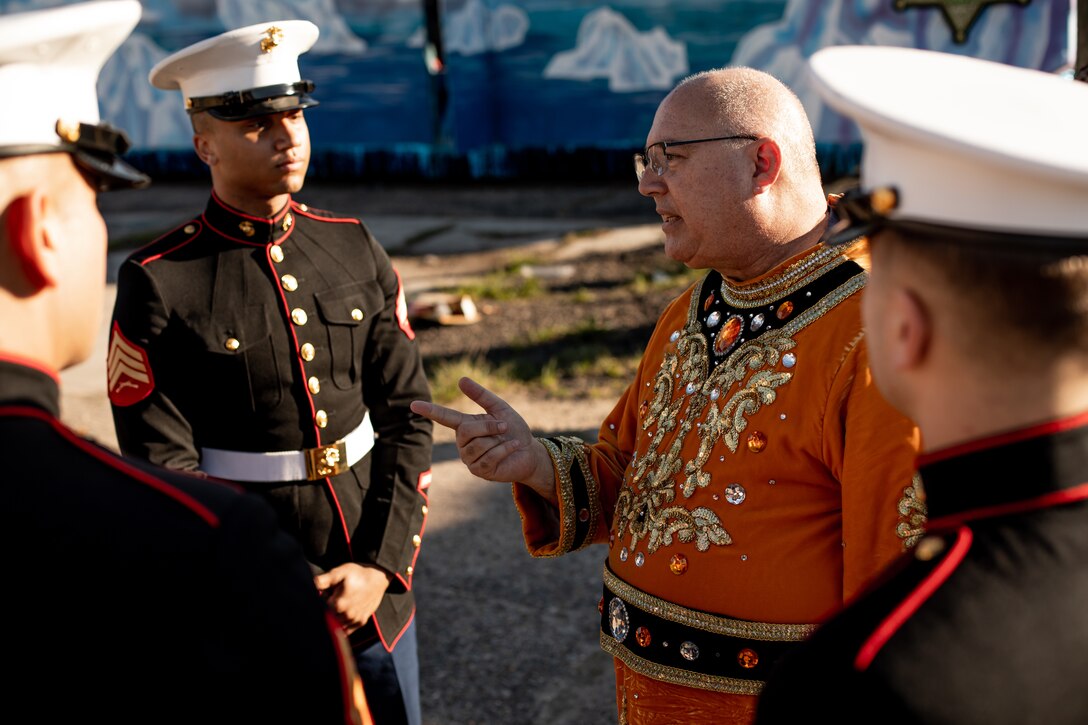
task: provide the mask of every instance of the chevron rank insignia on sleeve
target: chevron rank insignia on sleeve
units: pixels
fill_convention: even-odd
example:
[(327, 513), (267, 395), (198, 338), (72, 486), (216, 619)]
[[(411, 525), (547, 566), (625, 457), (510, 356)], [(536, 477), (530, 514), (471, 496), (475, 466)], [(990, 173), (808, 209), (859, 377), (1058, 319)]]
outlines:
[(120, 407), (130, 406), (147, 397), (154, 390), (154, 380), (146, 350), (124, 337), (116, 321), (113, 326), (107, 361), (108, 393), (111, 403)]

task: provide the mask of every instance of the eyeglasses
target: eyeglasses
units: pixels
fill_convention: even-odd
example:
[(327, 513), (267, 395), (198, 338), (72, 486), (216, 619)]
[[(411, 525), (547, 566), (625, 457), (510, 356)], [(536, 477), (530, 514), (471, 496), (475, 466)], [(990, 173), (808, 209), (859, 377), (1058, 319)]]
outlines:
[(640, 182), (647, 167), (659, 176), (664, 175), (668, 169), (668, 149), (671, 147), (709, 142), (740, 139), (749, 140), (759, 140), (759, 136), (748, 134), (737, 134), (728, 136), (691, 140), (660, 142), (651, 145), (642, 152), (634, 154), (634, 163), (636, 175)]

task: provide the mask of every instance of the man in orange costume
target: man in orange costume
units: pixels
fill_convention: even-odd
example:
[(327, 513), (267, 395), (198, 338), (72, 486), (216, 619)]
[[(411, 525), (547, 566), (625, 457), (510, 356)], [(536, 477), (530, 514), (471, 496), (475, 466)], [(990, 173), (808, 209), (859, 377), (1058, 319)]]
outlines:
[(620, 723), (749, 722), (765, 674), (775, 662), (918, 536), (924, 515), (912, 466), (917, 443), (916, 428), (889, 407), (872, 385), (858, 304), (866, 273), (848, 251), (820, 243), (833, 214), (821, 186), (811, 129), (797, 97), (772, 77), (748, 68), (701, 73), (682, 82), (659, 106), (644, 152), (635, 156), (640, 193), (655, 200), (669, 257), (710, 272), (663, 311), (634, 380), (602, 426), (595, 445), (570, 437), (534, 438), (522, 418), (496, 395), (465, 378), (460, 387), (486, 411), (472, 416), (418, 401), (414, 410), (456, 430), (461, 459), (480, 477), (511, 482), (529, 552), (538, 557), (557, 556), (596, 543), (608, 543), (600, 643), (615, 659)]

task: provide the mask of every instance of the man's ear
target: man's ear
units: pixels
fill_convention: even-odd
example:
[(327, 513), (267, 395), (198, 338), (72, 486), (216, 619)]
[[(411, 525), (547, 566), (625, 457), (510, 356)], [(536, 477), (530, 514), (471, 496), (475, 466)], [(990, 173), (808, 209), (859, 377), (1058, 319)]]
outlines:
[(58, 271), (56, 255), (57, 251), (45, 228), (45, 213), (46, 201), (44, 193), (39, 189), (10, 200), (4, 216), (5, 230), (13, 258), (23, 277), (29, 292), (34, 293), (56, 284)]
[(753, 177), (754, 190), (757, 195), (775, 183), (782, 167), (782, 160), (780, 146), (771, 138), (761, 138), (755, 149), (755, 167)]
[(891, 341), (894, 346), (890, 360), (897, 370), (913, 370), (925, 364), (929, 357), (934, 332), (931, 312), (924, 299), (913, 290), (906, 288), (901, 288), (895, 291), (890, 307), (895, 326)]
[(206, 132), (199, 132), (194, 134), (193, 139), (194, 150), (198, 156), (207, 166), (212, 167), (218, 163), (218, 158), (216, 153), (214, 144), (210, 139)]

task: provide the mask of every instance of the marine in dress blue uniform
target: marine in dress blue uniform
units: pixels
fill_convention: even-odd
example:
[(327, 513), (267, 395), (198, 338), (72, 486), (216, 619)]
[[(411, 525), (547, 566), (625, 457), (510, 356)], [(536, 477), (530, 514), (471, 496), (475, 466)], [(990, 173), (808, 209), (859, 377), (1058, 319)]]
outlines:
[[(204, 211), (132, 255), (120, 269), (110, 348), (109, 389), (120, 446), (127, 455), (173, 468), (229, 479), (265, 497), (278, 513), (280, 525), (300, 542), (315, 574), (339, 572), (347, 562), (384, 574), (389, 583), (372, 617), (351, 633), (370, 706), (379, 723), (419, 722), (419, 708), (412, 583), (427, 511), (431, 442), (431, 423), (409, 411), (409, 401), (429, 394), (399, 278), (385, 252), (360, 220), (313, 208), (292, 198), (304, 173), (309, 144), (301, 110), (314, 106), (313, 84), (300, 78), (296, 57), (315, 43), (318, 28), (305, 21), (277, 21), (227, 32), (166, 57), (150, 74), (153, 85), (180, 90), (194, 119), (198, 154), (207, 124), (259, 138), (264, 134), (283, 134), (269, 154), (298, 181), (254, 194), (270, 206), (266, 215), (233, 205), (229, 192), (244, 188), (262, 173), (221, 157), (238, 149), (218, 147), (219, 158), (201, 156), (212, 167), (213, 191)], [(337, 606), (337, 586), (327, 587), (331, 605)]]
[(0, 85), (13, 98), (33, 100), (0, 121), (0, 299), (0, 455), (4, 459), (5, 521), (0, 538), (10, 555), (3, 644), (5, 713), (40, 723), (82, 718), (111, 723), (278, 721), (340, 723), (359, 722), (357, 677), (343, 633), (312, 588), (309, 572), (297, 544), (278, 529), (273, 511), (264, 501), (228, 485), (124, 459), (82, 438), (59, 421), (59, 369), (83, 360), (92, 348), (103, 299), (106, 233), (95, 205), (95, 191), (147, 185), (147, 177), (119, 159), (128, 144), (122, 132), (99, 121), (95, 83), (101, 66), (139, 21), (140, 3), (125, 0), (77, 5), (0, 17)]
[(1088, 359), (1088, 148), (1084, 141), (1084, 119), (1088, 117), (1088, 86), (1045, 74), (958, 56), (894, 48), (836, 48), (818, 52), (810, 62), (827, 101), (859, 121), (866, 144), (861, 188), (843, 198), (841, 238), (870, 234), (873, 262), (865, 314), (876, 381), (894, 405), (918, 420), (925, 445), (919, 464), (929, 512), (928, 535), (875, 586), (817, 632), (778, 667), (765, 688), (757, 722), (778, 723), (831, 719), (844, 723), (1088, 723)]

